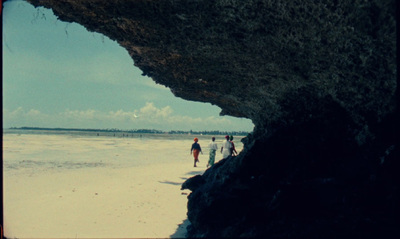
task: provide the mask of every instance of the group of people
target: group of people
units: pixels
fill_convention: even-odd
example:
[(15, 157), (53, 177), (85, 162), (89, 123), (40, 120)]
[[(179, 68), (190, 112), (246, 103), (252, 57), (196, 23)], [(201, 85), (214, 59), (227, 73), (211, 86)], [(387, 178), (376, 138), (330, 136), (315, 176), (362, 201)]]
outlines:
[[(230, 136), (226, 135), (225, 138), (226, 140), (223, 141), (222, 146), (220, 150), (223, 156), (223, 160), (229, 156), (233, 156), (237, 155), (237, 152), (234, 145), (233, 141), (233, 137), (232, 135)], [(216, 141), (215, 143), (215, 137), (212, 137), (211, 141), (208, 146), (209, 148), (209, 160), (207, 166), (207, 167), (211, 167), (215, 162), (216, 150), (217, 152), (218, 148)], [(190, 154), (193, 154), (194, 160), (194, 167), (198, 167), (196, 165), (199, 161), (198, 157), (201, 152), (203, 154), (200, 144), (197, 142), (199, 141), (197, 137), (195, 139), (194, 137), (194, 142), (191, 147)]]

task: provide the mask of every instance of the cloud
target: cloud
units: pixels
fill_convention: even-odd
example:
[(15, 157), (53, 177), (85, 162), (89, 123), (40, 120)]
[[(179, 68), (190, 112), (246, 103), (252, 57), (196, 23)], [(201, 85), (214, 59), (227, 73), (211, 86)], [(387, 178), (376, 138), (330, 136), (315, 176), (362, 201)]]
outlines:
[(139, 110), (139, 114), (148, 119), (156, 119), (165, 120), (169, 118), (172, 115), (173, 111), (171, 107), (169, 106), (163, 107), (165, 108), (160, 108), (160, 109), (154, 106), (154, 103), (147, 102), (144, 107), (143, 107)]
[(28, 111), (23, 109), (22, 107), (18, 107), (18, 108), (12, 111), (6, 110), (8, 109), (3, 109), (3, 127), (13, 127), (28, 126), (32, 126), (31, 123), (36, 126), (42, 125), (41, 126), (45, 127), (43, 123), (52, 121), (51, 116), (34, 109), (28, 110)]
[(24, 126), (39, 127), (85, 128), (108, 128), (131, 129), (139, 129), (144, 128), (166, 130), (215, 130), (227, 131), (236, 130), (252, 130), (250, 129), (245, 129), (238, 123), (228, 117), (214, 116), (204, 117), (194, 117), (176, 114), (171, 106), (158, 107), (152, 102), (147, 102), (144, 106), (139, 109), (135, 109), (131, 111), (125, 111), (121, 109), (114, 111), (105, 112), (92, 109), (82, 110), (73, 110), (67, 109), (61, 112), (54, 114), (47, 114), (35, 109), (26, 110), (21, 107), (14, 110), (3, 109), (3, 122), (5, 128), (12, 127), (20, 127)]
[(23, 113), (24, 115), (24, 111), (22, 107), (19, 107), (13, 111), (8, 111), (7, 109), (3, 109), (3, 116), (7, 116), (11, 118), (17, 118), (18, 116), (22, 116)]
[(31, 117), (35, 117), (41, 115), (41, 112), (37, 110), (33, 109), (32, 109), (26, 114)]
[(108, 114), (105, 114), (104, 117), (110, 120), (117, 121), (133, 121), (136, 119), (135, 114), (134, 112), (126, 112), (121, 109), (115, 112), (113, 111), (108, 112)]
[(96, 116), (97, 112), (95, 110), (91, 109), (83, 111), (77, 110), (71, 110), (67, 109), (66, 111), (59, 114), (62, 117), (64, 117), (68, 119), (77, 120), (93, 120)]

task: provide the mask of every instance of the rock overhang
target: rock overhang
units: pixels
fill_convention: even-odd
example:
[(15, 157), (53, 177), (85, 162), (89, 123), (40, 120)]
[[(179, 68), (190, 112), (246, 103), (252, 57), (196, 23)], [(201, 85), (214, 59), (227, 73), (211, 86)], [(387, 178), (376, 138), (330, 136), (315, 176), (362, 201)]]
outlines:
[(369, 1), (357, 3), (350, 1), (319, 3), (291, 1), (208, 1), (204, 0), (190, 1), (159, 1), (141, 0), (119, 1), (98, 0), (94, 1), (40, 0), (29, 0), (33, 5), (51, 8), (62, 21), (77, 22), (89, 30), (101, 33), (116, 41), (129, 52), (136, 66), (155, 81), (168, 87), (178, 97), (188, 100), (207, 102), (219, 106), (223, 114), (251, 119), (257, 128), (262, 131), (269, 127), (280, 127), (308, 119), (310, 115), (316, 116), (333, 102), (347, 111), (360, 127), (372, 121), (376, 122), (395, 110), (396, 70), (395, 1)]
[[(392, 232), (398, 233), (398, 186), (394, 182), (398, 181), (399, 134), (398, 87), (396, 57), (396, 23), (395, 18), (396, 0), (301, 1), (255, 0), (248, 1), (230, 0), (168, 0), (163, 1), (143, 0), (27, 0), (35, 5), (51, 8), (62, 21), (77, 22), (91, 31), (100, 32), (116, 41), (129, 52), (136, 66), (158, 83), (165, 85), (177, 96), (189, 100), (209, 102), (222, 108), (222, 114), (250, 118), (255, 125), (255, 132), (246, 136), (244, 150), (236, 157), (230, 157), (217, 163), (203, 174), (186, 181), (182, 187), (193, 189), (188, 198), (188, 218), (192, 224), (188, 229), (189, 237), (222, 237), (245, 236), (315, 238), (338, 237), (348, 235), (355, 238), (374, 237), (390, 237)], [(255, 221), (262, 215), (265, 221)]]

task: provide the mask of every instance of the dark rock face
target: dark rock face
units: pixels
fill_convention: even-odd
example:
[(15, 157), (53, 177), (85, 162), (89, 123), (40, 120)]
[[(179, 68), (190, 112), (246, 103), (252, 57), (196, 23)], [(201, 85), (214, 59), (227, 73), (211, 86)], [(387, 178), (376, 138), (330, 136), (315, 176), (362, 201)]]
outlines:
[[(205, 182), (201, 187), (197, 187), (189, 196), (188, 217), (192, 224), (189, 230), (189, 235), (203, 237), (233, 237), (237, 236), (275, 238), (378, 238), (382, 237), (393, 238), (399, 233), (397, 228), (399, 208), (396, 203), (399, 199), (397, 183), (399, 179), (398, 174), (395, 170), (398, 166), (399, 150), (382, 143), (391, 136), (381, 134), (374, 142), (361, 146), (352, 140), (354, 133), (342, 126), (350, 122), (321, 121), (317, 120), (307, 124), (279, 129), (276, 133), (265, 139), (257, 140), (248, 151), (218, 163), (202, 175)], [(384, 153), (385, 149), (391, 153)]]
[(297, 1), (259, 0), (242, 1), (234, 0), (159, 0), (88, 0), (78, 1), (56, 0), (28, 0), (35, 5), (52, 8), (61, 20), (78, 22), (90, 30), (105, 34), (128, 50), (136, 65), (157, 82), (168, 86), (176, 96), (189, 100), (208, 102), (220, 106), (223, 114), (252, 119), (256, 130), (245, 139), (245, 149), (239, 156), (226, 159), (214, 165), (202, 175), (188, 180), (183, 186), (192, 190), (188, 203), (188, 217), (192, 224), (188, 229), (188, 237), (208, 237), (257, 236), (277, 238), (390, 237), (399, 233), (399, 203), (398, 182), (400, 120), (398, 106), (399, 96), (396, 59), (396, 0)]

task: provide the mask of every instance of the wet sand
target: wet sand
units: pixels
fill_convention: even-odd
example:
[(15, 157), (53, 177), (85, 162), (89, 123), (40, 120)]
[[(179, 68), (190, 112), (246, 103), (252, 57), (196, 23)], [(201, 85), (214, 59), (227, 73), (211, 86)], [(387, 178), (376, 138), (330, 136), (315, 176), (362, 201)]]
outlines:
[(3, 139), (4, 159), (3, 185), (4, 191), (4, 235), (9, 238), (151, 238), (184, 237), (187, 223), (187, 196), (191, 191), (180, 189), (181, 185), (187, 178), (205, 172), (208, 159), (207, 136), (199, 142), (203, 146), (204, 155), (200, 155), (200, 162), (197, 168), (193, 168), (193, 159), (190, 153), (191, 141), (185, 140), (147, 139), (130, 139), (103, 137), (84, 137), (52, 135), (5, 135)]

